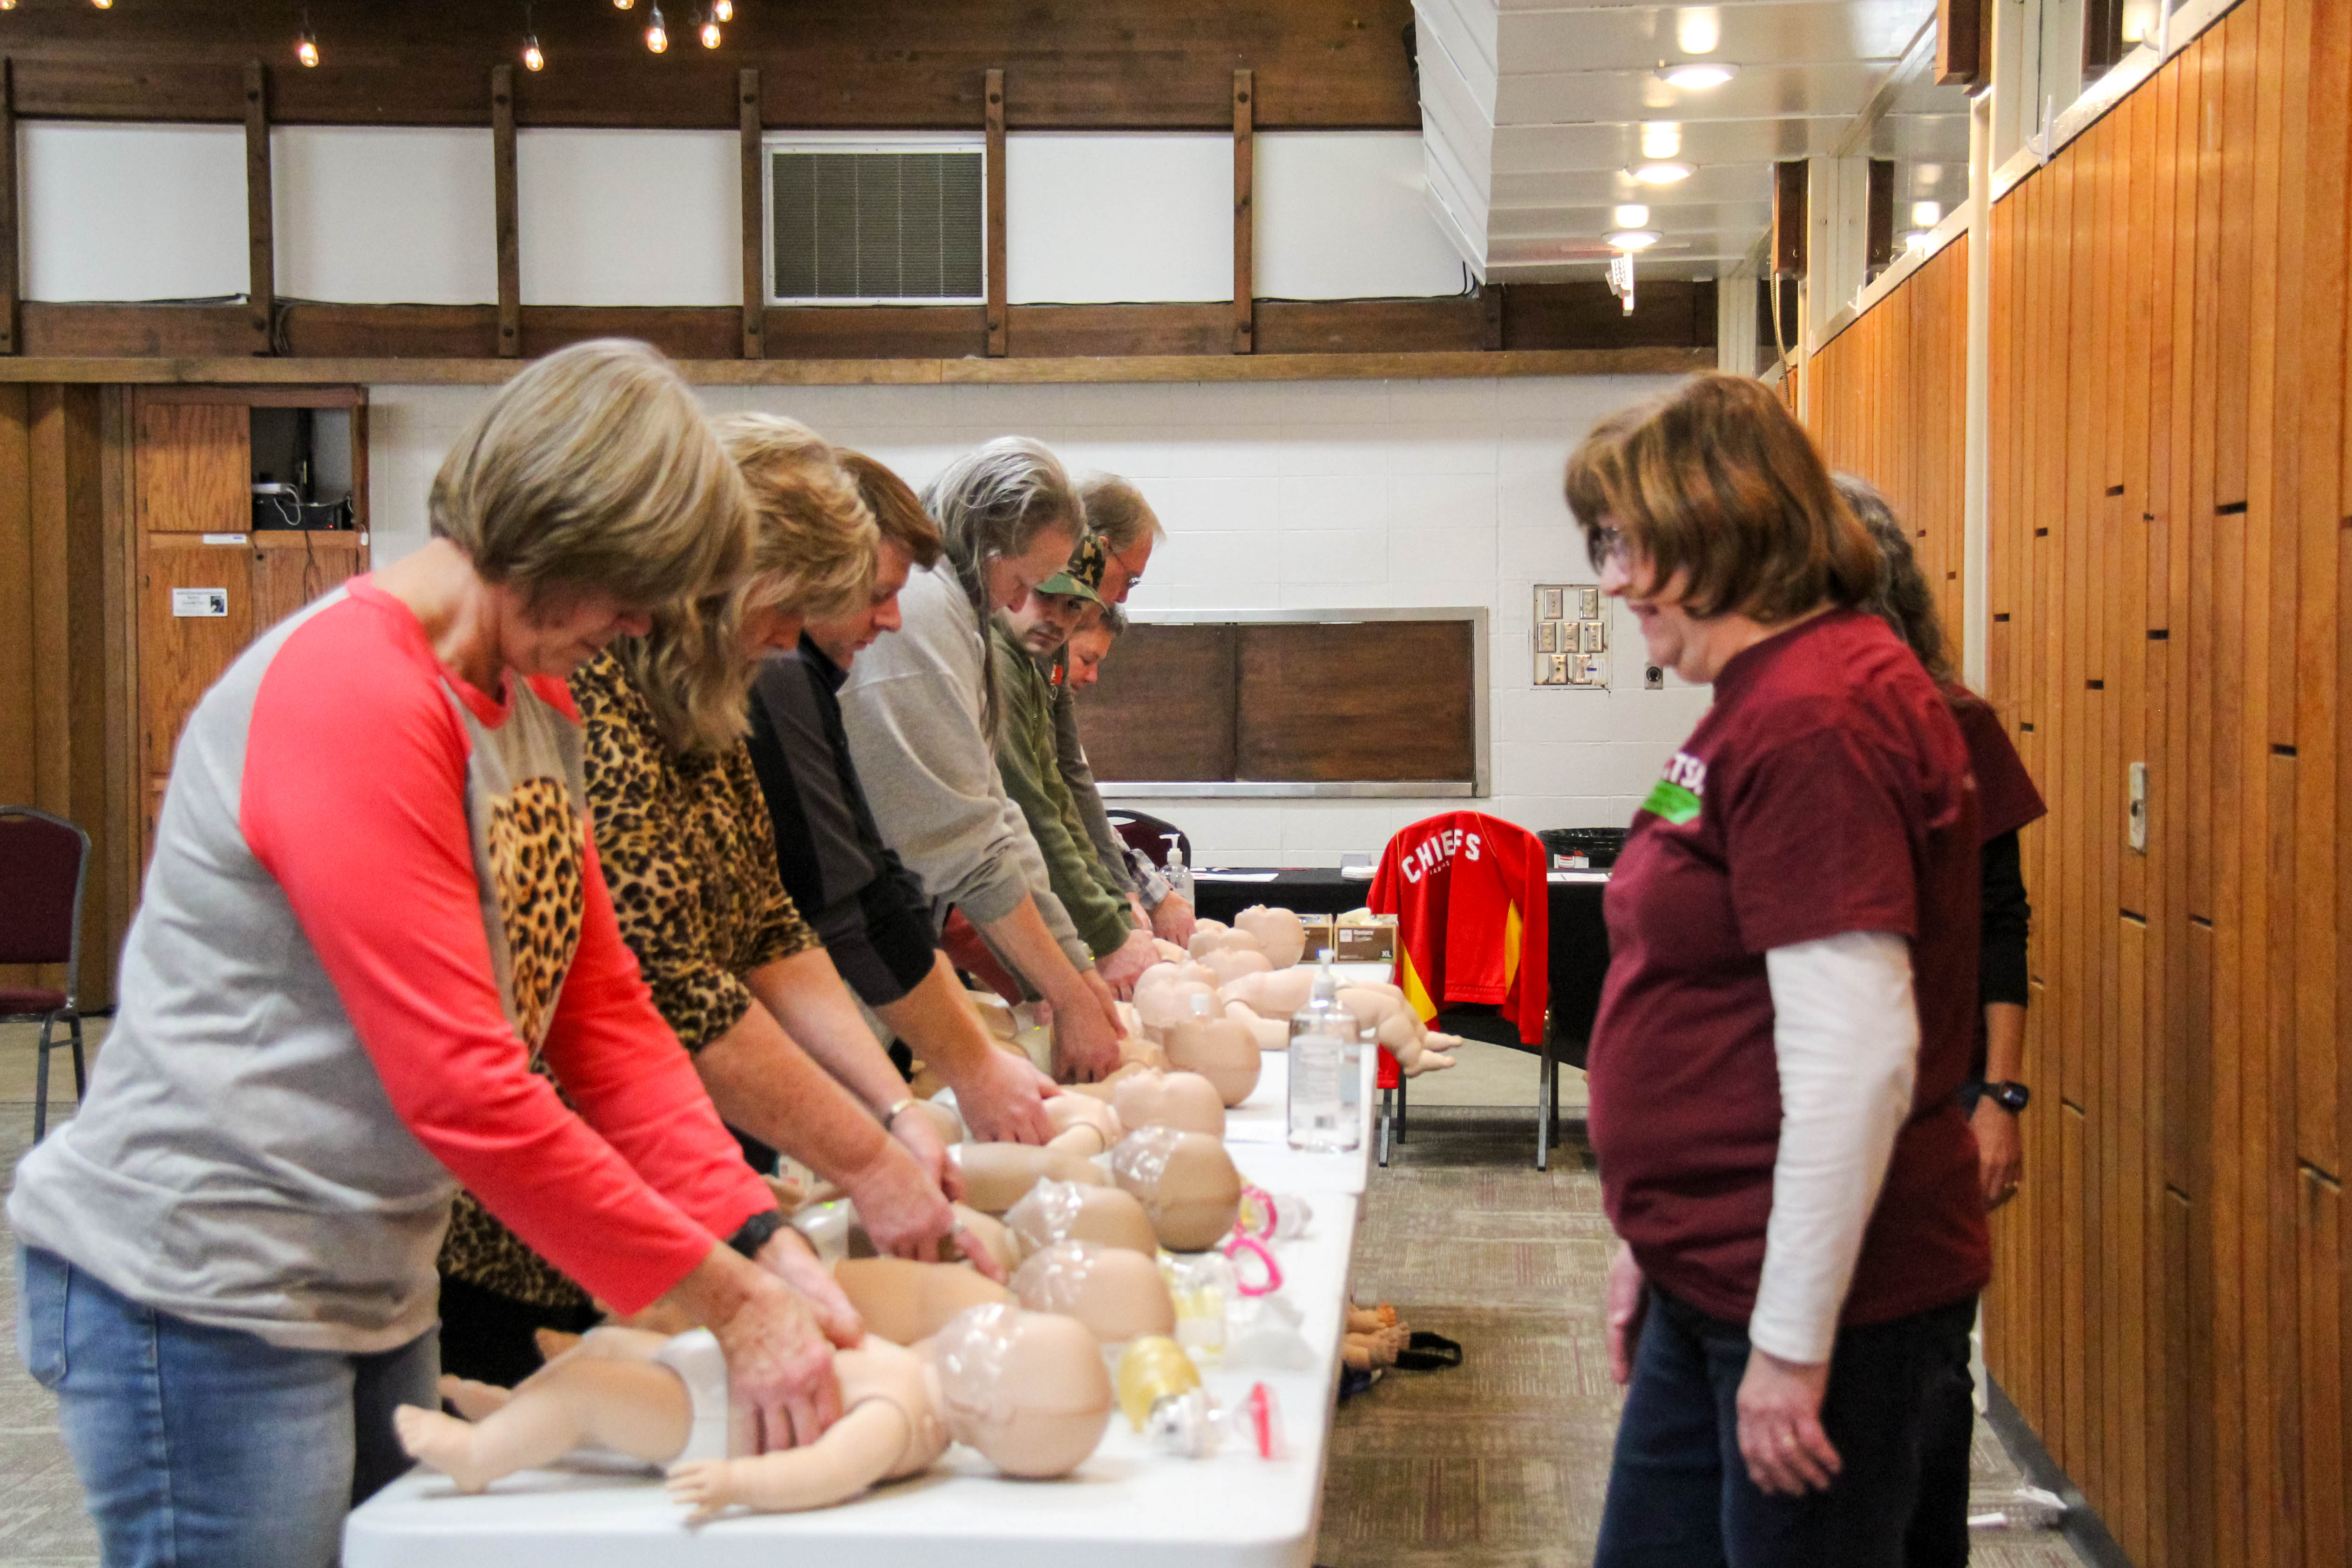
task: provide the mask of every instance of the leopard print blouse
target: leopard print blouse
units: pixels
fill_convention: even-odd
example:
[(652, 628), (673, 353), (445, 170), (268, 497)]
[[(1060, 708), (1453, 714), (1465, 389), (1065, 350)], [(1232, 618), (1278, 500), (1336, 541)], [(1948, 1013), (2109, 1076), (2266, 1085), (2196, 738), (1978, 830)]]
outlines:
[[(770, 816), (748, 752), (740, 741), (720, 754), (680, 756), (663, 741), (646, 701), (617, 658), (606, 652), (574, 675), (570, 685), (583, 720), (587, 796), (593, 818), (595, 847), (624, 940), (635, 956), (657, 1009), (688, 1050), (698, 1051), (735, 1027), (753, 1002), (744, 973), (820, 945), (781, 884)], [(518, 1300), (558, 1309), (586, 1305), (587, 1294), (532, 1252), (467, 1194), (460, 1194), (441, 1258), (441, 1271)]]

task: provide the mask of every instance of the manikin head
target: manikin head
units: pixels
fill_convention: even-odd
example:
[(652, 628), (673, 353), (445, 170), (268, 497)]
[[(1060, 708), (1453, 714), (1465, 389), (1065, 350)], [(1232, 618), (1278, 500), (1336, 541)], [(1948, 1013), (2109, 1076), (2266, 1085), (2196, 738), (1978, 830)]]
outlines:
[(1045, 1478), (1067, 1474), (1093, 1453), (1108, 1422), (1114, 1393), (1097, 1340), (1085, 1325), (1071, 1318), (993, 1304), (967, 1309), (925, 1343), (943, 1420), (951, 1437), (978, 1450), (1000, 1469), (1015, 1477)]
[(1134, 1251), (1081, 1240), (1062, 1240), (1031, 1257), (1013, 1276), (1012, 1289), (1023, 1306), (1035, 1311), (1060, 1313), (1079, 1320), (1105, 1344), (1120, 1343), (1141, 1335), (1174, 1333), (1176, 1315), (1167, 1285), (1154, 1258)]

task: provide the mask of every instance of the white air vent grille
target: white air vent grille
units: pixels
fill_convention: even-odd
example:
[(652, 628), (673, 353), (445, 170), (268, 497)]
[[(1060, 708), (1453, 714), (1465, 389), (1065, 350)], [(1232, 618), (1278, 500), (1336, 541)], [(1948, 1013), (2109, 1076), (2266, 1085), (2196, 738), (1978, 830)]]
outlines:
[(770, 151), (770, 276), (774, 302), (977, 301), (984, 298), (984, 151), (978, 149), (932, 147), (919, 148), (771, 147)]

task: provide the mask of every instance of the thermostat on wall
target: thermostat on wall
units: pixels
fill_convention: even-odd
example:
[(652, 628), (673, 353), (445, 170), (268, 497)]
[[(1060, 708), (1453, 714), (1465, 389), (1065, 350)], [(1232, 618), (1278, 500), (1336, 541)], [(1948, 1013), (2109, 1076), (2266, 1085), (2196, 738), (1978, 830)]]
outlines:
[(1534, 589), (1534, 634), (1535, 685), (1542, 687), (1606, 690), (1610, 684), (1611, 668), (1605, 605), (1597, 584), (1537, 584)]

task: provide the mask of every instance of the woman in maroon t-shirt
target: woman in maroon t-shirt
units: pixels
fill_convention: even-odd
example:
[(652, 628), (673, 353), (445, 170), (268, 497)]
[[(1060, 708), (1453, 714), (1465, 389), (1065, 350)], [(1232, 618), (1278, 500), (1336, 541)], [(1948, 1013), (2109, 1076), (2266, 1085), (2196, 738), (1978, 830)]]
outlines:
[(1610, 1218), (1623, 1242), (1609, 1284), (1612, 1371), (1630, 1384), (1599, 1542), (1598, 1563), (1901, 1563), (1936, 1371), (1965, 1340), (1990, 1264), (1975, 1143), (1954, 1096), (1970, 1066), (1977, 962), (1977, 801), (1962, 736), (1935, 684), (1882, 621), (1855, 608), (1876, 581), (1878, 556), (1800, 426), (1759, 382), (1710, 374), (1601, 426), (1570, 460), (1567, 490), (1609, 595), (1623, 597), (1642, 625), (1650, 661), (1715, 687), (1715, 702), (1638, 812), (1606, 901), (1613, 959), (1591, 1038), (1591, 1123)]

